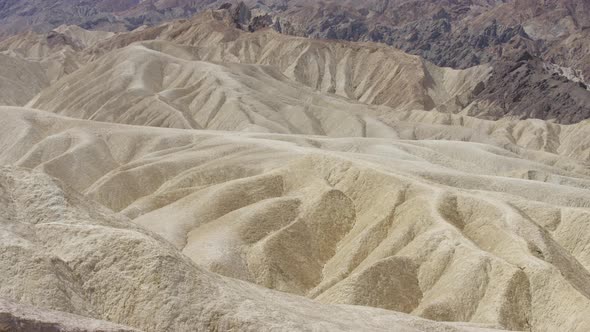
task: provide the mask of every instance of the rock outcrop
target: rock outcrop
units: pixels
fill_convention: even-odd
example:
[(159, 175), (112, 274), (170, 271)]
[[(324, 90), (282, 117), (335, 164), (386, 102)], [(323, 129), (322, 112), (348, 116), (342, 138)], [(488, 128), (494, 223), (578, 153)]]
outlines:
[(139, 330), (108, 322), (62, 312), (25, 305), (3, 299), (0, 299), (0, 332), (100, 332), (139, 332)]

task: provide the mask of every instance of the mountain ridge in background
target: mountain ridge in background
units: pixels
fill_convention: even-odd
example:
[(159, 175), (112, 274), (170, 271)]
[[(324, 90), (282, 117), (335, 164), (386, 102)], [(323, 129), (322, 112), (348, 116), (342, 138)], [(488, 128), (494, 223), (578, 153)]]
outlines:
[[(245, 1), (244, 5), (251, 10), (258, 19), (258, 25), (270, 20), (278, 31), (307, 37), (382, 42), (423, 57), (438, 65), (462, 68), (489, 62), (515, 50), (523, 50), (564, 67), (573, 68), (579, 76), (590, 76), (584, 52), (590, 25), (590, 4), (589, 0), (523, 1), (433, 1), (367, 0), (362, 2), (340, 1), (325, 1), (321, 2), (302, 0), (289, 1), (267, 0), (263, 1)], [(30, 29), (40, 32), (46, 32), (63, 24), (75, 24), (87, 29), (104, 29), (114, 31), (132, 30), (143, 25), (152, 25), (177, 18), (187, 18), (206, 9), (217, 9), (233, 2), (184, 0), (172, 1), (155, 0), (143, 1), (104, 1), (94, 2), (65, 0), (39, 1), (6, 1), (0, 12), (0, 31), (10, 34)], [(572, 47), (580, 51), (568, 52)]]
[[(377, 63), (368, 65), (374, 70), (363, 83), (353, 76), (351, 81), (345, 75), (340, 78), (338, 61), (357, 61), (337, 54), (333, 46), (340, 45), (358, 55), (362, 53), (353, 50), (365, 48), (387, 53), (394, 52), (392, 48), (377, 45), (346, 43), (296, 38), (270, 32), (277, 28), (269, 21), (261, 25), (259, 18), (255, 12), (242, 3), (224, 10), (205, 12), (188, 20), (171, 21), (154, 27), (145, 27), (136, 31), (113, 34), (94, 32), (90, 42), (74, 41), (58, 28), (46, 34), (27, 34), (14, 36), (0, 42), (0, 50), (17, 53), (28, 61), (40, 54), (23, 54), (22, 50), (50, 50), (62, 47), (70, 48), (61, 52), (53, 51), (55, 60), (63, 65), (63, 74), (57, 73), (58, 78), (77, 69), (85, 61), (99, 56), (109, 50), (143, 40), (162, 39), (192, 47), (197, 47), (204, 43), (218, 42), (214, 40), (221, 37), (218, 52), (225, 52), (223, 47), (244, 47), (238, 44), (251, 43), (261, 51), (277, 42), (285, 44), (301, 45), (292, 52), (301, 54), (297, 61), (308, 69), (280, 67), (283, 73), (315, 89), (337, 94), (366, 103), (400, 108), (405, 103), (404, 98), (414, 96), (415, 108), (465, 114), (487, 119), (498, 119), (504, 116), (512, 116), (518, 118), (537, 118), (566, 124), (579, 122), (590, 117), (590, 91), (584, 81), (571, 70), (549, 63), (525, 50), (513, 50), (513, 54), (506, 54), (500, 58), (465, 71), (445, 69), (438, 69), (427, 62), (417, 65), (423, 67), (423, 73), (416, 75), (416, 84), (423, 86), (420, 96), (415, 95), (418, 90), (406, 87), (396, 91), (401, 85), (391, 81), (396, 77), (405, 76), (405, 72), (396, 72), (396, 65), (383, 66), (381, 78), (377, 78), (375, 69), (382, 65), (375, 54), (370, 55)], [(463, 87), (454, 92), (444, 91), (445, 87), (436, 83), (441, 72), (445, 75), (465, 75), (469, 72), (484, 72), (483, 67), (489, 68), (487, 76), (481, 75), (470, 88)], [(255, 54), (248, 57), (238, 54), (229, 58), (215, 58), (214, 54), (192, 56), (196, 59), (250, 63), (266, 62), (273, 56), (284, 57), (272, 52), (259, 59)], [(320, 69), (311, 68), (305, 61), (310, 61)], [(343, 79), (343, 86), (337, 87), (334, 82)], [(200, 40), (192, 38), (199, 33), (205, 37)], [(48, 79), (54, 82), (56, 75), (53, 71)], [(303, 49), (304, 45), (310, 45), (311, 49)], [(390, 85), (389, 90), (382, 84)], [(308, 77), (311, 72), (315, 77)]]

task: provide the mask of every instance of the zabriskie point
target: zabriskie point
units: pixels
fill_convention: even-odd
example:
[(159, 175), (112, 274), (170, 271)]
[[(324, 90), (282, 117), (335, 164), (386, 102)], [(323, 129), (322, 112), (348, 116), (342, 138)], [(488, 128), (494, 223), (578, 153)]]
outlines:
[(361, 0), (266, 0), (237, 2), (189, 0), (9, 0), (0, 5), (0, 331), (144, 331), (148, 332), (231, 331), (482, 331), (590, 332), (590, 0)]

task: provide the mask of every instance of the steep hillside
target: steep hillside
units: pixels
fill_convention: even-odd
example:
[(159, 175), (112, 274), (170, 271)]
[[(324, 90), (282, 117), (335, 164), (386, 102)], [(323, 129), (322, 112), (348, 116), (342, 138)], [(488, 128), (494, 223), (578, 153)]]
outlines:
[[(435, 109), (446, 112), (460, 112), (489, 119), (498, 119), (507, 115), (519, 118), (538, 118), (566, 124), (579, 122), (590, 117), (590, 91), (579, 65), (584, 63), (583, 56), (572, 60), (573, 65), (562, 62), (566, 57), (559, 51), (546, 49), (548, 55), (540, 51), (539, 44), (519, 39), (502, 50), (495, 48), (496, 55), (487, 55), (485, 60), (477, 60), (468, 64), (487, 63), (464, 71), (440, 68), (391, 48), (365, 43), (348, 43), (287, 37), (273, 32), (282, 30), (280, 16), (273, 16), (278, 7), (239, 3), (239, 5), (226, 5), (215, 11), (207, 11), (189, 20), (175, 21), (151, 28), (144, 27), (133, 32), (116, 35), (63, 26), (45, 34), (30, 33), (14, 36), (0, 43), (0, 50), (10, 50), (30, 61), (40, 61), (51, 82), (72, 72), (91, 60), (95, 60), (109, 51), (124, 47), (134, 42), (161, 39), (200, 49), (192, 52), (192, 60), (270, 65), (289, 78), (323, 92), (333, 93), (365, 103), (388, 106), (394, 109)], [(495, 27), (485, 29), (485, 39), (477, 38), (479, 44), (489, 44), (488, 38), (506, 39), (495, 25), (511, 22), (494, 20), (494, 14), (509, 10), (497, 4), (479, 4), (470, 8), (481, 16), (472, 25), (474, 30), (491, 22)], [(573, 27), (569, 36), (554, 41), (564, 51), (571, 43), (583, 55), (583, 39)], [(444, 4), (417, 6), (415, 12), (404, 19), (408, 22), (434, 10)], [(459, 45), (450, 45), (448, 50), (441, 50), (445, 55), (458, 61), (464, 56), (452, 52), (463, 52)], [(417, 53), (439, 64), (450, 65), (427, 54)], [(332, 11), (322, 9), (320, 14), (308, 14), (312, 17), (327, 15)], [(457, 16), (469, 21), (473, 13), (467, 12)], [(538, 19), (533, 15), (523, 15), (517, 19)], [(315, 6), (307, 4), (301, 9), (310, 10)], [(382, 15), (393, 18), (385, 8)], [(393, 44), (407, 51), (413, 51), (402, 45)], [(451, 40), (463, 43), (455, 35)], [(426, 43), (429, 47), (435, 43), (429, 39)], [(395, 21), (402, 25), (402, 20), (399, 16)], [(295, 12), (288, 19), (298, 18)], [(561, 63), (570, 67), (560, 66), (551, 62)], [(460, 30), (462, 37), (469, 32)], [(340, 3), (337, 8), (349, 5)], [(449, 64), (458, 67), (466, 67), (458, 64)], [(337, 38), (321, 35), (316, 37)]]
[[(590, 260), (585, 249), (589, 237), (583, 221), (588, 218), (590, 178), (586, 164), (549, 153), (523, 149), (507, 150), (490, 145), (427, 140), (415, 141), (351, 138), (332, 139), (320, 137), (197, 131), (123, 126), (67, 119), (43, 112), (3, 108), (2, 163), (40, 169), (59, 178), (88, 197), (132, 219), (137, 224), (156, 233), (170, 243), (166, 256), (176, 249), (201, 266), (218, 273), (282, 291), (309, 297), (323, 303), (364, 305), (409, 313), (431, 319), (480, 323), (508, 329), (542, 331), (561, 329), (580, 332), (588, 328)], [(136, 321), (109, 305), (109, 320), (142, 328), (151, 321)], [(87, 260), (74, 240), (57, 242), (76, 247), (80, 259)], [(133, 296), (152, 296), (155, 285)], [(430, 127), (417, 124), (412, 132), (428, 132)], [(208, 302), (183, 296), (178, 301)], [(57, 217), (70, 215), (57, 209)], [(157, 271), (181, 271), (171, 267)], [(185, 312), (201, 310), (188, 306)], [(448, 136), (457, 130), (447, 127)], [(145, 307), (136, 314), (146, 315)], [(114, 244), (109, 240), (110, 256)]]
[(171, 41), (177, 44), (193, 47), (193, 57), (199, 60), (229, 63), (243, 63), (273, 66), (289, 78), (322, 92), (332, 93), (369, 104), (385, 105), (400, 109), (431, 109), (461, 94), (468, 94), (478, 82), (484, 80), (489, 70), (487, 66), (476, 67), (466, 71), (455, 71), (451, 69), (436, 69), (418, 57), (409, 55), (392, 48), (376, 44), (365, 44), (331, 41), (323, 41), (285, 36), (268, 29), (253, 33), (245, 32), (232, 26), (235, 22), (230, 11), (208, 11), (188, 21), (177, 21), (149, 29), (123, 34), (96, 45), (88, 51), (95, 59), (111, 50), (121, 48), (137, 41), (159, 39)]
[(154, 25), (172, 19), (189, 17), (209, 5), (210, 1), (180, 0), (171, 1), (165, 0), (100, 0), (96, 1), (80, 0), (8, 0), (0, 3), (0, 38), (28, 31), (44, 33), (51, 31), (61, 25), (77, 25), (85, 29), (111, 31), (125, 31), (132, 30), (143, 25)]
[(235, 28), (236, 20), (231, 10), (208, 11), (187, 21), (177, 21), (156, 27), (119, 35), (86, 50), (95, 60), (109, 51), (127, 46), (134, 42), (158, 39), (167, 40), (179, 44), (195, 47), (193, 57), (200, 60), (220, 62), (232, 62), (271, 65), (290, 78), (322, 92), (332, 93), (368, 104), (388, 106), (395, 110), (424, 109), (455, 113), (464, 111), (468, 114), (490, 119), (498, 119), (508, 115), (520, 118), (538, 118), (567, 124), (581, 121), (590, 117), (590, 92), (585, 84), (567, 69), (543, 61), (527, 52), (514, 54), (503, 59), (465, 70), (456, 70), (438, 67), (417, 57), (413, 57), (392, 48), (375, 44), (312, 40), (281, 35), (269, 29), (265, 29), (251, 33)]
[[(371, 50), (348, 44), (329, 44), (285, 37), (272, 32), (265, 34), (245, 34), (244, 39), (225, 45), (203, 41), (199, 46), (182, 47), (169, 42), (155, 41), (137, 43), (111, 52), (90, 63), (46, 89), (29, 106), (79, 118), (143, 125), (183, 128), (203, 128), (227, 130), (246, 130), (338, 136), (361, 136), (372, 135), (364, 119), (376, 108), (341, 97), (355, 97), (362, 101), (386, 105), (392, 110), (431, 109), (437, 106), (458, 110), (457, 100), (468, 93), (486, 74), (486, 68), (479, 68), (464, 72), (438, 68), (425, 64), (418, 59), (387, 48)], [(236, 57), (245, 53), (234, 46), (250, 50), (250, 57), (244, 61)], [(196, 31), (190, 31), (193, 36), (204, 36)], [(212, 39), (220, 37), (212, 33), (207, 38)], [(235, 54), (227, 53), (224, 48), (232, 49)], [(257, 41), (269, 39), (263, 46)], [(367, 56), (370, 61), (356, 61)], [(238, 63), (223, 60), (230, 58)]]
[(33, 61), (28, 61), (12, 54), (6, 54), (0, 53), (0, 105), (23, 106), (33, 97), (43, 89), (49, 85), (49, 80), (44, 69), (40, 64)]
[(40, 91), (59, 79), (77, 70), (86, 60), (82, 51), (96, 42), (112, 36), (112, 34), (85, 30), (78, 27), (61, 26), (57, 29), (46, 34), (39, 34), (30, 32), (13, 36), (0, 42), (0, 105), (24, 105), (37, 95)]
[(590, 90), (587, 82), (589, 0), (361, 0), (249, 0), (242, 2), (187, 0), (8, 0), (0, 5), (0, 332), (28, 331), (396, 331), (489, 332), (502, 330), (544, 332), (590, 332)]
[(571, 39), (583, 39), (588, 42), (586, 29), (590, 26), (590, 1), (558, 0), (546, 1), (534, 0), (520, 1), (478, 0), (474, 1), (404, 0), (327, 1), (318, 2), (302, 0), (288, 1), (265, 0), (245, 2), (258, 13), (269, 13), (278, 23), (277, 28), (284, 33), (321, 38), (383, 42), (413, 54), (419, 55), (439, 65), (464, 68), (499, 59), (504, 55), (525, 50), (548, 61), (552, 60), (562, 66), (575, 68), (586, 77), (590, 77), (590, 66), (578, 60), (586, 56), (581, 52), (573, 52), (563, 49), (563, 45), (572, 45)]
[[(241, 10), (236, 15), (242, 19), (257, 18), (251, 28), (270, 26), (283, 33), (307, 37), (382, 42), (423, 57), (441, 66), (465, 68), (499, 59), (508, 53), (525, 50), (548, 61), (554, 61), (559, 65), (577, 70), (579, 75), (590, 77), (590, 68), (582, 52), (570, 52), (567, 48), (587, 44), (588, 36), (586, 29), (590, 26), (590, 2), (586, 0), (517, 1), (483, 0), (468, 1), (410, 0), (317, 1), (301, 0), (244, 0), (245, 7), (253, 12), (247, 15)], [(215, 9), (232, 4), (237, 5), (239, 1), (163, 0), (131, 0), (121, 1), (103, 0), (91, 2), (83, 0), (53, 0), (49, 1), (29, 0), (20, 1), (10, 0), (0, 5), (0, 35), (8, 35), (32, 29), (38, 32), (47, 32), (62, 24), (76, 24), (88, 29), (115, 31), (128, 31), (146, 25), (153, 25), (179, 18), (187, 18), (206, 9)]]
[(485, 331), (479, 328), (430, 321), (394, 312), (369, 308), (322, 304), (300, 297), (272, 291), (251, 284), (217, 275), (198, 267), (162, 238), (131, 223), (124, 217), (88, 200), (60, 182), (40, 172), (10, 167), (0, 167), (0, 207), (3, 212), (0, 216), (1, 257), (0, 296), (21, 302), (16, 306), (0, 300), (0, 328), (16, 329), (37, 328), (42, 330), (57, 329), (61, 331), (132, 331), (132, 329), (86, 318), (106, 319), (147, 331), (235, 330), (246, 331), (270, 331), (275, 329), (350, 331), (360, 330), (387, 331), (393, 328), (400, 331)]

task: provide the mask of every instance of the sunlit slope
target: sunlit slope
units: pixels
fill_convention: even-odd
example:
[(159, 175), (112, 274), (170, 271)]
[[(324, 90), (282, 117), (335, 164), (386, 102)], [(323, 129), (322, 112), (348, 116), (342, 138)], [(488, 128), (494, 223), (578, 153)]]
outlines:
[(489, 66), (478, 66), (463, 71), (437, 67), (417, 57), (387, 46), (371, 43), (355, 43), (327, 40), (317, 40), (283, 35), (269, 29), (250, 33), (234, 28), (235, 24), (227, 11), (207, 11), (188, 20), (170, 22), (159, 26), (121, 34), (95, 45), (86, 51), (94, 60), (109, 52), (139, 41), (164, 40), (180, 45), (192, 47), (192, 57), (199, 60), (224, 63), (258, 64), (271, 66), (289, 78), (321, 92), (331, 93), (368, 104), (383, 105), (402, 110), (419, 109), (429, 110), (442, 105), (447, 109), (454, 110), (464, 107), (465, 99), (477, 84), (488, 77), (490, 70)]
[[(0, 307), (5, 318), (1, 327), (34, 330), (58, 329), (62, 331), (132, 331), (128, 328), (87, 318), (97, 318), (128, 325), (144, 331), (238, 330), (243, 331), (306, 330), (355, 331), (359, 330), (388, 331), (392, 329), (411, 332), (420, 331), (485, 331), (479, 328), (430, 321), (390, 311), (364, 307), (326, 305), (303, 298), (269, 290), (261, 287), (215, 274), (197, 266), (162, 238), (131, 223), (124, 217), (88, 200), (59, 181), (41, 172), (2, 166), (0, 170), (0, 207), (3, 212), (0, 216), (1, 255), (0, 260), (0, 295), (10, 301), (0, 300)], [(17, 306), (11, 301), (20, 301)]]
[(588, 288), (590, 284), (590, 257), (586, 249), (590, 233), (584, 221), (590, 217), (590, 177), (584, 163), (545, 152), (511, 151), (486, 144), (429, 140), (419, 141), (366, 138), (334, 138), (253, 133), (235, 133), (135, 127), (82, 121), (24, 109), (3, 109), (4, 129), (2, 162), (39, 169), (59, 178), (92, 199), (122, 214), (162, 237), (197, 264), (218, 273), (328, 303), (364, 305), (410, 313), (431, 319), (483, 323), (510, 329), (544, 331), (559, 329), (585, 331), (590, 307)]

